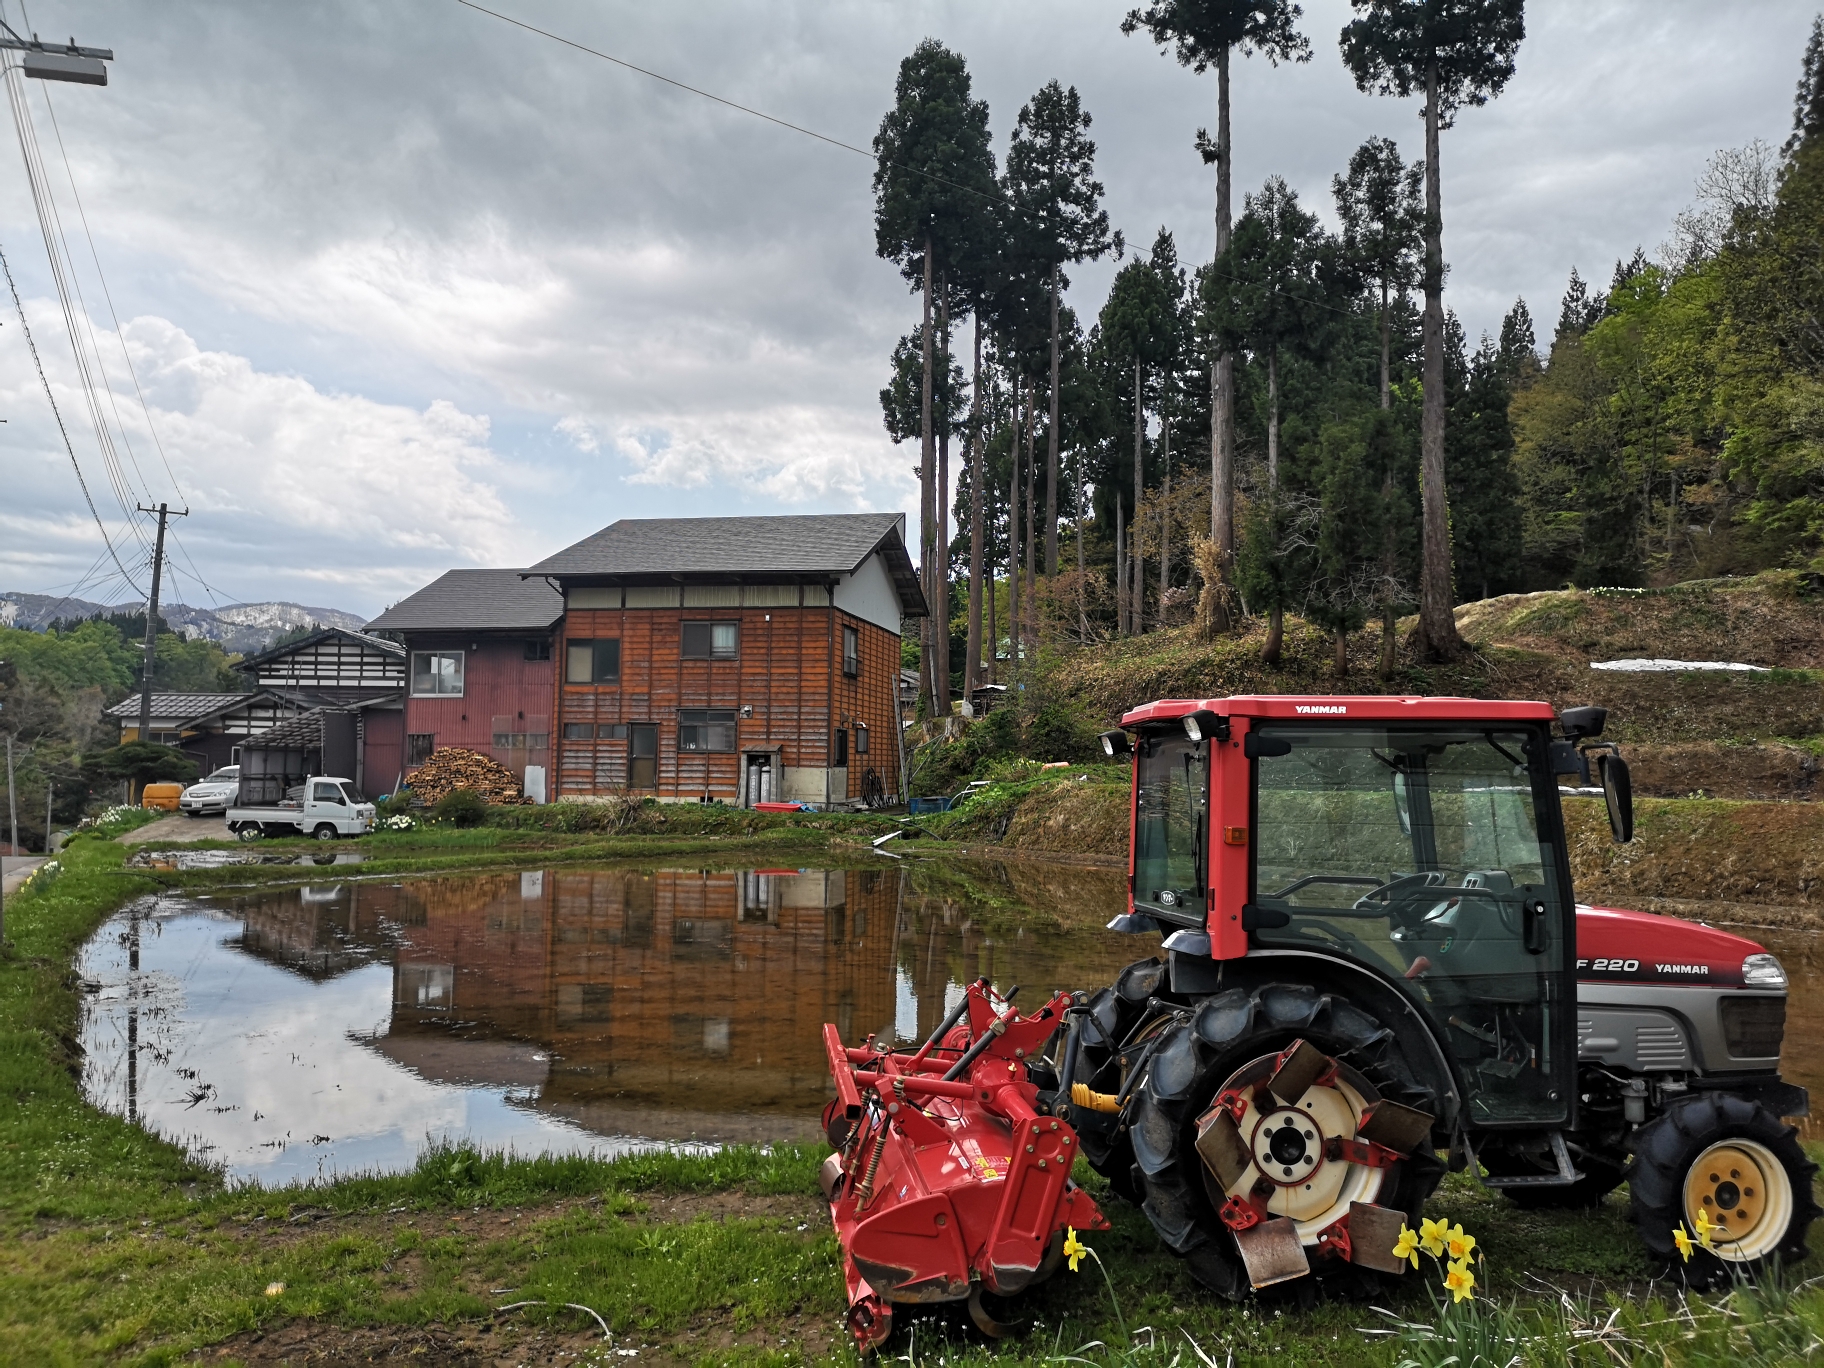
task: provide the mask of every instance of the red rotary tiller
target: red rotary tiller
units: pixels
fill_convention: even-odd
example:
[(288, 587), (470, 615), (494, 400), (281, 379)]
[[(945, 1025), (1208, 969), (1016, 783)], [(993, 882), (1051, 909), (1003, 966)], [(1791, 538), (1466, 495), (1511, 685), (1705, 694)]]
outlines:
[(1107, 1229), (1096, 1203), (1069, 1178), (1079, 1141), (1069, 1122), (1052, 1115), (1028, 1069), (1077, 1003), (1061, 992), (1031, 1016), (1023, 1016), (985, 980), (978, 980), (934, 1034), (916, 1051), (894, 1051), (870, 1036), (862, 1048), (845, 1048), (835, 1026), (825, 1024), (824, 1039), (837, 1094), (822, 1118), (835, 1152), (825, 1162), (821, 1182), (845, 1256), (849, 1331), (863, 1353), (879, 1347), (891, 1332), (893, 1305), (966, 1301), (976, 1324), (991, 1336), (1006, 1332), (981, 1303), (983, 1291), (1008, 1297), (1050, 1277), (1062, 1264), (1066, 1229)]

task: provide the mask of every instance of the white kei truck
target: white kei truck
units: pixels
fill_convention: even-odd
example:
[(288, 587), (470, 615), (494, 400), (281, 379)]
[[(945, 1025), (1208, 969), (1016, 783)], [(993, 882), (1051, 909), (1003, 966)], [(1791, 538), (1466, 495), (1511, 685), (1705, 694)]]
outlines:
[(267, 837), (306, 835), (325, 841), (340, 837), (364, 835), (373, 829), (377, 808), (360, 797), (349, 779), (330, 776), (312, 776), (302, 785), (287, 792), (282, 802), (268, 806), (230, 807), (226, 813), (227, 827), (245, 842)]

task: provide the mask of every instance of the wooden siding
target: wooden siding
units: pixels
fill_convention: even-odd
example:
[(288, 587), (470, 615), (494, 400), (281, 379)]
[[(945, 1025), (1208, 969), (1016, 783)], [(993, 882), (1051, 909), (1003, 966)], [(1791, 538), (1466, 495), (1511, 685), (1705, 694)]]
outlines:
[[(851, 735), (847, 792), (837, 798), (861, 797), (865, 769), (875, 768), (888, 795), (898, 792), (898, 758), (894, 716), (900, 645), (899, 636), (830, 607), (573, 610), (567, 613), (554, 653), (557, 681), (553, 744), (559, 749), (557, 796), (593, 795), (620, 789), (628, 784), (628, 740), (565, 740), (563, 725), (655, 724), (658, 728), (656, 796), (674, 798), (708, 797), (737, 802), (743, 754), (776, 749), (783, 767), (828, 768), (836, 727), (870, 727), (870, 754), (857, 757)], [(679, 751), (678, 710), (752, 708), (752, 717), (737, 717), (737, 746), (733, 754)], [(580, 685), (564, 682), (563, 663), (568, 641), (619, 639), (621, 676), (617, 684)], [(739, 629), (738, 654), (732, 661), (682, 658), (682, 624), (689, 621), (735, 621)], [(861, 672), (855, 679), (842, 675), (842, 626), (853, 626), (860, 634)]]
[(261, 662), (256, 669), (256, 683), (261, 687), (323, 695), (368, 697), (405, 686), (405, 657), (339, 634)]
[[(714, 1111), (790, 1115), (813, 1125), (828, 1082), (820, 1026), (833, 1020), (848, 1040), (893, 1027), (898, 871), (556, 871), (537, 877), (495, 876), (359, 891), (360, 903), (409, 928), (396, 957), (392, 1033), (431, 1029), (446, 1039), (451, 1016), (485, 1023), (489, 1035), (541, 1042), (560, 1060), (541, 1096), (546, 1103), (610, 1103), (634, 1113), (702, 1113), (705, 1086), (717, 1092)], [(433, 1008), (419, 1007), (417, 985), (438, 979), (451, 985), (449, 997)], [(663, 1133), (645, 1117), (635, 1134)]]
[(493, 720), (503, 716), (513, 724), (504, 730), (513, 736), (534, 733), (550, 736), (556, 730), (552, 717), (555, 673), (553, 661), (526, 661), (524, 644), (536, 634), (508, 637), (479, 637), (475, 635), (409, 634), (406, 639), (409, 651), (459, 650), (464, 653), (464, 693), (460, 696), (419, 697), (406, 694), (404, 733), (434, 735), (436, 747), (461, 747), (488, 754), (523, 777), (525, 764), (550, 766), (549, 741), (543, 749), (495, 748)]

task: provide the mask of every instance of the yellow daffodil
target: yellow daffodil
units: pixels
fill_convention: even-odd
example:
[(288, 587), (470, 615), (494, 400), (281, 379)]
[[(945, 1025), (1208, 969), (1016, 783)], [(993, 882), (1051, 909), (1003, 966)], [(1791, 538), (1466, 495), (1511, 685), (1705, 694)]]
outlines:
[(1091, 1251), (1079, 1241), (1077, 1233), (1072, 1227), (1067, 1227), (1067, 1237), (1063, 1247), (1070, 1272), (1076, 1272), (1082, 1259)]
[(1416, 1270), (1419, 1266), (1418, 1249), (1420, 1237), (1417, 1233), (1403, 1224), (1400, 1233), (1392, 1252), (1395, 1258), (1401, 1260), (1409, 1260)]
[(1698, 1243), (1707, 1250), (1713, 1248), (1713, 1232), (1718, 1228), (1718, 1224), (1711, 1221), (1706, 1212), (1700, 1209), (1696, 1215), (1695, 1222)]
[(1434, 1257), (1440, 1256), (1444, 1250), (1444, 1242), (1449, 1230), (1449, 1223), (1443, 1219), (1428, 1219), (1422, 1219), (1419, 1240), (1420, 1247), (1425, 1253)]
[(1476, 1242), (1474, 1237), (1466, 1234), (1460, 1224), (1452, 1227), (1445, 1238), (1445, 1246), (1450, 1260), (1466, 1260), (1475, 1248)]
[(1673, 1239), (1677, 1251), (1686, 1262), (1690, 1261), (1694, 1243), (1681, 1222), (1673, 1231)]
[(1451, 1292), (1454, 1302), (1459, 1303), (1472, 1297), (1476, 1281), (1466, 1258), (1448, 1266), (1445, 1282), (1446, 1289)]

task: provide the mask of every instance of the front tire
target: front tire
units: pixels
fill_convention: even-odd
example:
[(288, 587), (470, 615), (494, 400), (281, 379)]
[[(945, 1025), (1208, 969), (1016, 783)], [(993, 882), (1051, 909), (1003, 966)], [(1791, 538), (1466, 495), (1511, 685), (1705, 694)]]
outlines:
[[(1806, 1230), (1819, 1212), (1811, 1191), (1816, 1167), (1798, 1146), (1797, 1132), (1759, 1102), (1729, 1093), (1704, 1093), (1680, 1102), (1640, 1129), (1635, 1140), (1635, 1163), (1629, 1177), (1633, 1218), (1643, 1242), (1691, 1287), (1712, 1287), (1734, 1276), (1752, 1276), (1775, 1261), (1791, 1265), (1806, 1255)], [(1681, 1226), (1692, 1239), (1698, 1235), (1700, 1212), (1717, 1228), (1712, 1250), (1694, 1249), (1688, 1262), (1677, 1253), (1674, 1231)]]
[(314, 830), (312, 834), (316, 840), (324, 842), (336, 840), (338, 835), (335, 827), (328, 823), (321, 823)]

